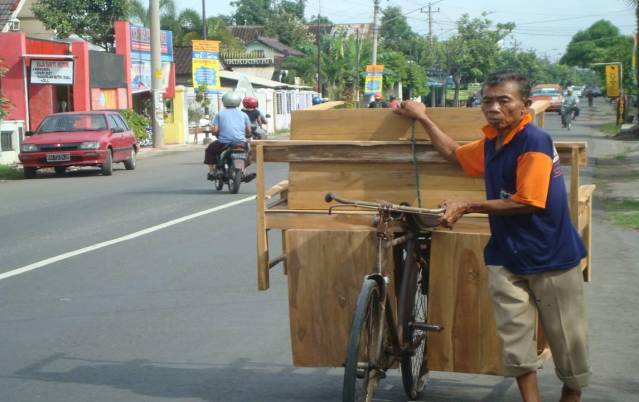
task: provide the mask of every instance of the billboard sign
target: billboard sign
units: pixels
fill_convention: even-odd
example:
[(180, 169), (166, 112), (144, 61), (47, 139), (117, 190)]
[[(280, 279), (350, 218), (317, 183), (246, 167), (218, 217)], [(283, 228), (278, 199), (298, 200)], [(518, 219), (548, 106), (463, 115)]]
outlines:
[(73, 85), (74, 67), (74, 62), (70, 60), (31, 60), (30, 69), (30, 83), (35, 84)]

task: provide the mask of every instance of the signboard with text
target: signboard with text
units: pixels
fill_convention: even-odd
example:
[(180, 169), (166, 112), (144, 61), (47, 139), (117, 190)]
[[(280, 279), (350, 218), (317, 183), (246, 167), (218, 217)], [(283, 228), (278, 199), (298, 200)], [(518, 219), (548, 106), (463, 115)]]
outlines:
[(35, 84), (73, 85), (74, 62), (70, 60), (31, 60), (30, 78), (30, 83)]
[[(150, 91), (152, 86), (151, 48), (150, 29), (143, 27), (130, 25), (131, 65), (131, 84), (132, 92), (136, 93)], [(170, 71), (170, 63), (173, 62), (173, 43), (172, 32), (162, 30), (160, 34), (161, 40), (161, 47), (162, 89), (167, 90)]]
[(382, 92), (383, 86), (383, 77), (384, 65), (366, 65), (366, 73), (364, 95), (373, 95), (377, 93)]
[(192, 73), (193, 87), (197, 90), (200, 85), (206, 85), (208, 94), (217, 93), (221, 87), (219, 73), (220, 69), (219, 54), (220, 42), (207, 40), (192, 40)]
[(616, 97), (620, 96), (619, 68), (619, 66), (615, 64), (609, 64), (605, 66), (606, 83), (607, 93), (607, 97)]

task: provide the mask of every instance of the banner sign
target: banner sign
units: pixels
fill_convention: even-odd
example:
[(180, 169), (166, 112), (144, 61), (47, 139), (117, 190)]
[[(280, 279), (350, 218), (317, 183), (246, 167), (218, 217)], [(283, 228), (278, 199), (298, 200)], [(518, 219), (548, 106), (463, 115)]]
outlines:
[[(150, 32), (148, 28), (138, 26), (130, 25), (131, 65), (131, 83), (132, 93), (136, 93), (150, 91), (152, 87), (151, 45)], [(161, 41), (161, 51), (162, 87), (165, 91), (168, 86), (170, 70), (170, 63), (173, 62), (173, 44), (172, 31), (160, 31)]]
[(221, 88), (219, 73), (220, 69), (219, 54), (220, 42), (207, 40), (192, 40), (192, 74), (193, 86), (197, 92), (198, 87), (204, 84), (207, 86), (207, 94), (217, 93)]
[(384, 65), (366, 65), (366, 71), (365, 86), (364, 95), (374, 95), (375, 93), (382, 92), (383, 84), (383, 77)]
[[(130, 25), (130, 33), (131, 55), (132, 60), (146, 60), (151, 61), (151, 44), (150, 29), (148, 28), (138, 26)], [(161, 62), (173, 62), (173, 40), (171, 31), (162, 30), (160, 33), (161, 41)]]
[(31, 69), (30, 79), (30, 83), (35, 84), (46, 84), (69, 85), (73, 85), (74, 62), (70, 60), (31, 60), (30, 71)]
[(607, 96), (612, 97), (616, 97), (620, 96), (619, 65), (613, 64), (609, 64), (605, 66), (606, 83), (607, 91)]

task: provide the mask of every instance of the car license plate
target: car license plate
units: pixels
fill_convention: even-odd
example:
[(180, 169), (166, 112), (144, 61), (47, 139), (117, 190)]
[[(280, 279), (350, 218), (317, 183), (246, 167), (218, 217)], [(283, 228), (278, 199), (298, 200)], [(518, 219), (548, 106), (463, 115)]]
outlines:
[(70, 154), (68, 153), (57, 153), (53, 154), (47, 154), (46, 158), (47, 162), (53, 162), (70, 161)]

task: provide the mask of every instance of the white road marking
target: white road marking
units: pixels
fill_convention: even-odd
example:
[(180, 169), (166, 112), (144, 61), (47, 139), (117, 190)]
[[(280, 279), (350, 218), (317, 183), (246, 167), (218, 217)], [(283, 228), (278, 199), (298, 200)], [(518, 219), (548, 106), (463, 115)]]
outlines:
[(256, 199), (255, 195), (248, 197), (195, 213), (182, 217), (157, 225), (117, 238), (99, 243), (52, 257), (0, 274), (0, 280), (6, 279), (15, 276), (73, 257), (126, 241), (134, 239), (184, 222), (201, 216), (228, 208)]

